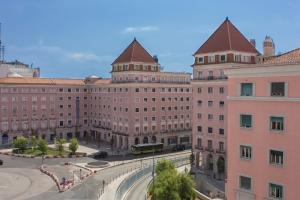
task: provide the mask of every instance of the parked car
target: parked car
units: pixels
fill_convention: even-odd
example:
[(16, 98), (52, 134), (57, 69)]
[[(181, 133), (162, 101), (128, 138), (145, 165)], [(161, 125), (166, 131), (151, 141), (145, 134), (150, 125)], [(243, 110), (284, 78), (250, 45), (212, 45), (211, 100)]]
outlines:
[(183, 144), (178, 144), (174, 146), (172, 150), (175, 151), (184, 151), (185, 149), (185, 145)]
[(108, 155), (109, 154), (105, 151), (100, 151), (95, 153), (94, 152), (93, 157), (97, 159), (98, 158), (106, 158)]
[(0, 159), (0, 165), (3, 165), (3, 160)]

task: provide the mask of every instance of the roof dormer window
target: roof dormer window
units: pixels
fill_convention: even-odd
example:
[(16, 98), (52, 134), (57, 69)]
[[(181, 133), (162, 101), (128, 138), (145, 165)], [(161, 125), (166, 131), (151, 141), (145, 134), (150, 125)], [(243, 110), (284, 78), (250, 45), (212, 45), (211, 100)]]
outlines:
[(220, 62), (226, 62), (227, 58), (226, 59), (226, 55), (221, 55), (220, 58)]
[(199, 57), (198, 60), (199, 63), (204, 63), (204, 57)]

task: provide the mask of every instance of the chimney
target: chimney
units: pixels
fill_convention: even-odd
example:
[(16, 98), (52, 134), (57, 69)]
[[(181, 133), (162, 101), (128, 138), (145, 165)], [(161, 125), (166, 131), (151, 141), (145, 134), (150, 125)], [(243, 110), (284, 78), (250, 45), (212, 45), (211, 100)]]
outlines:
[(256, 47), (256, 43), (255, 39), (250, 39), (250, 43), (255, 47)]
[(158, 63), (158, 59), (157, 55), (154, 55), (153, 58), (156, 63)]

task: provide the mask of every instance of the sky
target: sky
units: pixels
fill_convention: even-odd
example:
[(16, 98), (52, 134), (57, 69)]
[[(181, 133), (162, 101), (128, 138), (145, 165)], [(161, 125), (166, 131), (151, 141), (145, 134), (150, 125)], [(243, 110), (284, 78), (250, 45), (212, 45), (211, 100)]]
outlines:
[(0, 21), (2, 25), (2, 41), (6, 48), (5, 59), (9, 61), (16, 60), (41, 68), (41, 77), (50, 77), (83, 78), (93, 74), (106, 78), (110, 77), (111, 64), (132, 41), (135, 36), (151, 55), (157, 55), (160, 63), (166, 71), (179, 71), (192, 72), (193, 54), (225, 19), (227, 15), (231, 21), (248, 39), (252, 38), (256, 39), (257, 48), (261, 53), (263, 39), (267, 34), (272, 37), (276, 45), (276, 52), (285, 52), (300, 47), (300, 0), (254, 0), (250, 1), (232, 0), (144, 0), (54, 0), (49, 1), (27, 0), (0, 0)]

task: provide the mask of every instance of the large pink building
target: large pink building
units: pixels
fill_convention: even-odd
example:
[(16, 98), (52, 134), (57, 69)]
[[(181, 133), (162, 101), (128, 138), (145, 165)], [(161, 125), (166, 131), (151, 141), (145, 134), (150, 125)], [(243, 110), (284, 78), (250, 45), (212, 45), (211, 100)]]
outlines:
[(134, 144), (156, 142), (163, 142), (166, 149), (180, 143), (191, 146), (192, 108), (192, 91), (189, 73), (161, 72), (157, 57), (152, 57), (135, 38), (131, 43), (112, 64), (112, 79), (102, 79), (95, 76), (90, 76), (83, 80), (56, 79), (14, 77), (0, 78), (1, 107), (0, 112), (0, 144), (8, 144), (19, 135), (26, 135), (37, 134), (51, 141), (56, 137), (72, 138), (70, 137), (87, 138), (98, 141), (102, 140), (111, 141), (116, 148), (127, 149)]
[(300, 48), (278, 56), (269, 57), (264, 63), (246, 66), (226, 70), (226, 75), (228, 75), (228, 124), (228, 140), (227, 144), (228, 156), (228, 175), (226, 187), (226, 195), (228, 200), (267, 200), (283, 199), (290, 200), (299, 199), (299, 187), (298, 183), (300, 179), (299, 167), (300, 161), (299, 153), (300, 155), (299, 145), (300, 137), (298, 129), (300, 106), (300, 93), (299, 89), (300, 81)]
[(226, 175), (226, 158), (228, 154), (226, 140), (230, 133), (227, 128), (228, 115), (227, 108), (227, 93), (228, 95), (227, 77), (224, 73), (225, 69), (240, 65), (251, 64), (256, 63), (256, 58), (259, 53), (255, 48), (255, 46), (249, 42), (231, 22), (228, 17), (198, 50), (194, 53), (195, 61), (193, 65), (193, 79), (192, 83), (193, 87), (193, 149), (196, 155), (196, 165), (199, 169), (204, 170), (215, 177), (222, 178)]

